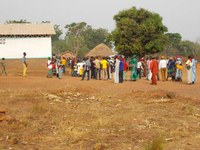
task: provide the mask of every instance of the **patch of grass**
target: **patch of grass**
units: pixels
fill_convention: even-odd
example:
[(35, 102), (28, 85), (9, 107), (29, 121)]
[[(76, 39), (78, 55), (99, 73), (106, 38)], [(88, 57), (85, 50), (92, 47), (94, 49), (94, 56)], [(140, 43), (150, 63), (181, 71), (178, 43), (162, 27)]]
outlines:
[(145, 150), (163, 150), (164, 141), (161, 137), (157, 136), (146, 146)]
[(4, 150), (2, 145), (0, 145), (0, 150)]

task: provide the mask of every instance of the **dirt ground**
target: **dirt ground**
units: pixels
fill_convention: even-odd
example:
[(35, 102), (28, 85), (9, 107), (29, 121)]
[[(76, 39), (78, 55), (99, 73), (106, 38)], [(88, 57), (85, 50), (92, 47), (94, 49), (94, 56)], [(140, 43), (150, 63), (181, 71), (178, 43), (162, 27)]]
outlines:
[(28, 77), (22, 77), (22, 64), (20, 60), (11, 60), (7, 61), (7, 68), (8, 76), (0, 76), (0, 111), (5, 109), (6, 115), (0, 114), (0, 118), (4, 117), (4, 121), (0, 121), (0, 150), (102, 150), (140, 150), (151, 149), (160, 150), (158, 146), (162, 146), (164, 150), (199, 150), (200, 146), (200, 82), (198, 79), (200, 73), (197, 71), (197, 82), (193, 85), (186, 85), (186, 73), (184, 72), (183, 82), (177, 82), (169, 81), (163, 82), (159, 81), (157, 86), (150, 85), (150, 82), (144, 79), (134, 82), (126, 81), (122, 84), (114, 84), (112, 80), (106, 81), (100, 80), (80, 81), (80, 78), (66, 75), (60, 80), (55, 77), (51, 79), (46, 77), (46, 60), (33, 60), (29, 60), (28, 73)]

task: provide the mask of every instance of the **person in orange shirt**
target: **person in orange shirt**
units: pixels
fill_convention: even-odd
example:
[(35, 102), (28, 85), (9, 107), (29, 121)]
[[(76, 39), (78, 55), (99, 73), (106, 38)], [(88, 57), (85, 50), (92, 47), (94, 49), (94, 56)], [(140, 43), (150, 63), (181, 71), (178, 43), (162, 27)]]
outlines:
[(157, 85), (157, 77), (156, 79), (158, 72), (158, 63), (156, 59), (155, 60), (155, 56), (151, 58), (153, 59), (152, 62), (150, 64), (150, 69), (152, 73), (152, 83), (151, 84), (153, 85)]

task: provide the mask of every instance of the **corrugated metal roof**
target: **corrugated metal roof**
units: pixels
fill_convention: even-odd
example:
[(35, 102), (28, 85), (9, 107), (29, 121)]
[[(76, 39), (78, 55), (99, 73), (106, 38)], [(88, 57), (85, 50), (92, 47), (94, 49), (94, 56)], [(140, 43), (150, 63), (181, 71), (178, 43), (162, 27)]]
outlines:
[(23, 23), (20, 23), (16, 24), (0, 24), (0, 35), (51, 35), (55, 34), (55, 31), (53, 26), (54, 25), (45, 23), (39, 24), (29, 24)]

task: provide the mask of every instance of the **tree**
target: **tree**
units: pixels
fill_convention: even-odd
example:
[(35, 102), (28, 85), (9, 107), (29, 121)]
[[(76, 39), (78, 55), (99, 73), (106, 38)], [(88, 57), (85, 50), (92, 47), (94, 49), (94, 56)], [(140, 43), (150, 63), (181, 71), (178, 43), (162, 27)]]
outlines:
[(63, 34), (62, 30), (61, 30), (59, 25), (54, 25), (54, 29), (56, 34), (52, 36), (52, 40), (53, 42), (59, 40), (60, 36)]
[(21, 23), (31, 23), (26, 20), (20, 19), (22, 20), (12, 20), (6, 21), (6, 24)]
[(164, 34), (167, 36), (167, 43), (163, 52), (164, 53), (168, 56), (170, 55), (174, 55), (178, 50), (177, 47), (180, 43), (182, 38), (180, 34), (178, 33), (168, 33)]
[(98, 29), (93, 29), (92, 26), (88, 25), (84, 22), (80, 22), (78, 23), (72, 23), (70, 24), (65, 26), (65, 27), (67, 30), (65, 39), (67, 43), (67, 47), (76, 55), (83, 56), (91, 49), (95, 47), (97, 45), (101, 43), (104, 43), (108, 45), (109, 46), (111, 45), (108, 40), (106, 40), (108, 35), (109, 35), (108, 31), (105, 29), (100, 28)]
[(167, 27), (165, 27), (162, 23), (162, 18), (158, 15), (160, 14), (153, 13), (141, 8), (142, 9), (136, 9), (137, 8), (133, 7), (130, 9), (121, 11), (116, 16), (115, 14), (114, 19), (116, 22), (116, 28), (112, 33), (111, 37), (114, 42), (117, 52), (126, 56), (131, 56), (134, 54), (142, 55), (154, 53), (158, 52), (163, 50), (166, 42), (167, 37), (164, 33), (167, 31)]
[(194, 43), (190, 41), (182, 41), (178, 44), (180, 45), (177, 45), (178, 52), (177, 53), (184, 56), (193, 55), (200, 55), (200, 45), (198, 43)]

